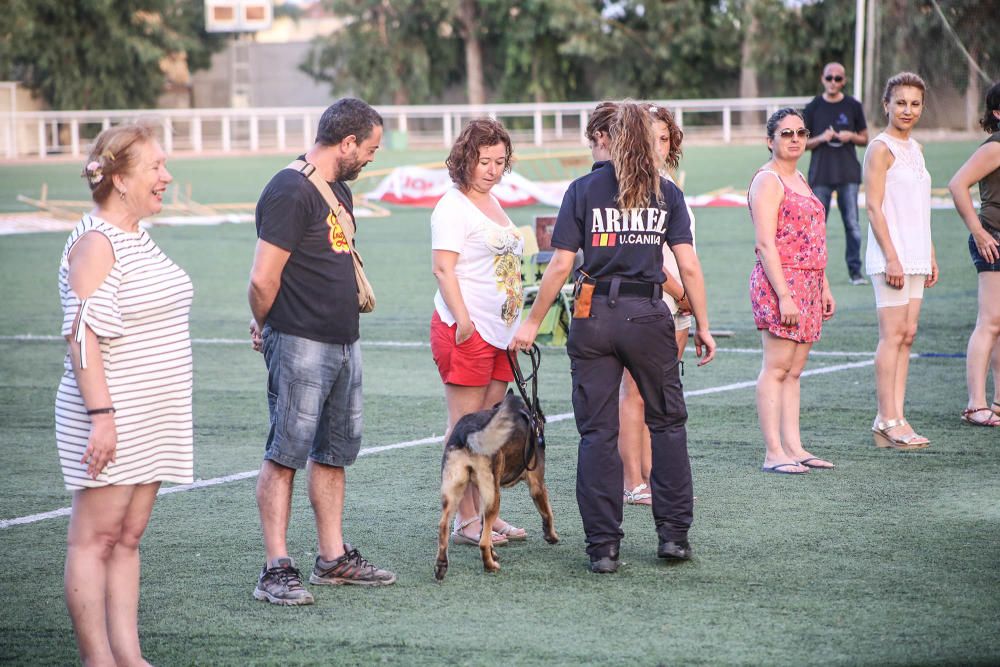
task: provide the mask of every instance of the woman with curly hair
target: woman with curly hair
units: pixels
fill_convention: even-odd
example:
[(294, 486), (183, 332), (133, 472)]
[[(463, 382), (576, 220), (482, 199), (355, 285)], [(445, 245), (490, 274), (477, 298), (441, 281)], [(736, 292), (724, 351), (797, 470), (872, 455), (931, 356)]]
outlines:
[[(956, 208), (970, 233), (968, 244), (971, 257), (978, 274), (978, 313), (977, 322), (968, 342), (966, 363), (967, 373), (968, 404), (961, 418), (972, 425), (992, 427), (1000, 426), (1000, 83), (995, 83), (986, 94), (986, 107), (981, 126), (990, 136), (973, 154), (951, 179), (949, 186)], [(986, 376), (991, 365), (993, 374), (994, 392), (991, 407), (986, 402)], [(982, 204), (977, 215), (968, 189), (977, 181)]]
[[(624, 501), (632, 505), (652, 505), (652, 495), (649, 491), (649, 479), (651, 467), (651, 443), (649, 431), (644, 422), (644, 404), (636, 384), (630, 373), (626, 370), (621, 384), (620, 409), (619, 451), (623, 462), (624, 476)], [(681, 280), (677, 261), (669, 245), (663, 247), (664, 271), (668, 279), (663, 286), (663, 299), (667, 304), (674, 321), (678, 358), (682, 358), (688, 341), (692, 320), (690, 306)], [(683, 133), (669, 110), (662, 106), (648, 105), (646, 109), (650, 116), (657, 155), (661, 158), (660, 175), (672, 183), (674, 182), (670, 172), (678, 168), (682, 150)], [(695, 222), (693, 211), (685, 204), (691, 225), (692, 243), (694, 248)], [(606, 128), (602, 136), (606, 138)]]
[[(490, 407), (503, 399), (513, 374), (505, 351), (519, 321), (523, 302), (520, 269), (524, 239), (490, 191), (511, 168), (512, 144), (506, 129), (496, 120), (478, 119), (470, 122), (454, 143), (446, 162), (453, 185), (438, 202), (431, 216), (433, 272), (438, 284), (430, 330), (431, 350), (445, 388), (449, 432), (462, 416)], [(452, 542), (478, 546), (481, 529), (478, 508), (479, 497), (471, 485), (459, 505)], [(492, 527), (492, 543), (496, 546), (527, 538), (526, 531), (498, 518)]]
[(590, 572), (611, 574), (619, 570), (623, 512), (623, 466), (617, 447), (619, 387), (626, 367), (634, 379), (646, 406), (645, 416), (652, 443), (651, 485), (652, 511), (659, 543), (656, 555), (667, 560), (689, 560), (693, 552), (687, 534), (693, 520), (693, 492), (685, 426), (687, 414), (682, 390), (673, 320), (661, 296), (664, 280), (662, 247), (666, 242), (674, 251), (697, 323), (694, 345), (703, 365), (715, 356), (715, 344), (709, 332), (702, 270), (693, 249), (688, 214), (679, 188), (660, 177), (649, 112), (638, 104), (623, 101), (613, 111), (607, 134), (607, 154), (591, 136), (591, 150), (596, 161), (590, 173), (571, 182), (560, 208), (551, 242), (555, 252), (543, 276), (535, 303), (511, 343), (511, 350), (528, 350), (534, 342), (540, 324), (573, 267), (577, 251), (584, 251), (567, 348), (571, 363), (574, 414), (581, 439), (578, 450), (577, 499), (585, 531)]

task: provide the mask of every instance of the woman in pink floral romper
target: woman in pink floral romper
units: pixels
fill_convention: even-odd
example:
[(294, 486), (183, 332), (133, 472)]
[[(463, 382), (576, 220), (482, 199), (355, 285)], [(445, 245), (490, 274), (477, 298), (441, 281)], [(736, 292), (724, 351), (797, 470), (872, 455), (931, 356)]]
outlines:
[(776, 111), (767, 122), (767, 143), (773, 158), (754, 175), (747, 200), (755, 229), (757, 262), (750, 276), (750, 296), (756, 326), (761, 332), (764, 357), (756, 392), (757, 407), (766, 450), (762, 471), (786, 474), (803, 474), (813, 469), (831, 469), (833, 464), (811, 454), (803, 446), (799, 430), (800, 378), (813, 343), (819, 339), (823, 322), (833, 316), (835, 305), (824, 271), (827, 261), (824, 208), (795, 167), (809, 137), (802, 116), (793, 108)]

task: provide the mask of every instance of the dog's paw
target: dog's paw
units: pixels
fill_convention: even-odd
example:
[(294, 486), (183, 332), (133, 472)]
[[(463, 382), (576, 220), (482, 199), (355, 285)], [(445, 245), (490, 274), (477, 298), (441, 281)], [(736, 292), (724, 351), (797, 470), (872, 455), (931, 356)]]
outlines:
[(499, 563), (495, 562), (489, 563), (484, 563), (484, 571), (488, 572), (493, 573), (499, 572), (501, 568), (500, 567)]
[(555, 544), (559, 542), (559, 536), (554, 531), (550, 534), (543, 535), (545, 540), (548, 544)]
[(438, 561), (436, 565), (434, 573), (435, 579), (439, 582), (443, 581), (445, 577), (448, 567), (448, 562), (446, 561), (442, 562)]

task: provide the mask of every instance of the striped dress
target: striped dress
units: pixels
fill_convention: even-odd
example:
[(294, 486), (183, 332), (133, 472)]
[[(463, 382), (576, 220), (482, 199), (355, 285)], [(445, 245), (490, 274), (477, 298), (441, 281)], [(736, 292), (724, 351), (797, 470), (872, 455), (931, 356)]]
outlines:
[[(189, 483), (193, 481), (192, 358), (188, 320), (193, 291), (189, 277), (161, 251), (145, 231), (126, 232), (101, 219), (85, 214), (66, 242), (59, 271), (59, 288), (64, 315), (62, 336), (72, 335), (74, 322), (80, 317), (77, 338), (83, 344), (84, 325), (96, 333), (113, 405), (118, 440), (115, 458), (95, 480), (89, 477), (81, 460), (88, 443), (91, 424), (78, 388), (68, 352), (55, 403), (56, 438), (65, 487), (70, 490), (116, 484), (125, 485), (161, 482)], [(81, 302), (68, 283), (68, 255), (80, 236), (92, 230), (105, 235), (111, 243), (116, 261), (109, 275), (91, 296)]]

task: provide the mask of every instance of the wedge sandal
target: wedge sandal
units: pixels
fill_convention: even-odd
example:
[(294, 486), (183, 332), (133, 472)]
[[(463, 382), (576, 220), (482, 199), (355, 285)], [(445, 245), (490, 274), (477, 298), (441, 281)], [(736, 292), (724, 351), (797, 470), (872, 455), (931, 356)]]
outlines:
[(892, 435), (888, 432), (894, 428), (906, 425), (906, 421), (902, 419), (879, 420), (877, 417), (872, 427), (875, 447), (907, 451), (927, 448), (930, 443), (927, 439), (915, 433), (898, 436)]

